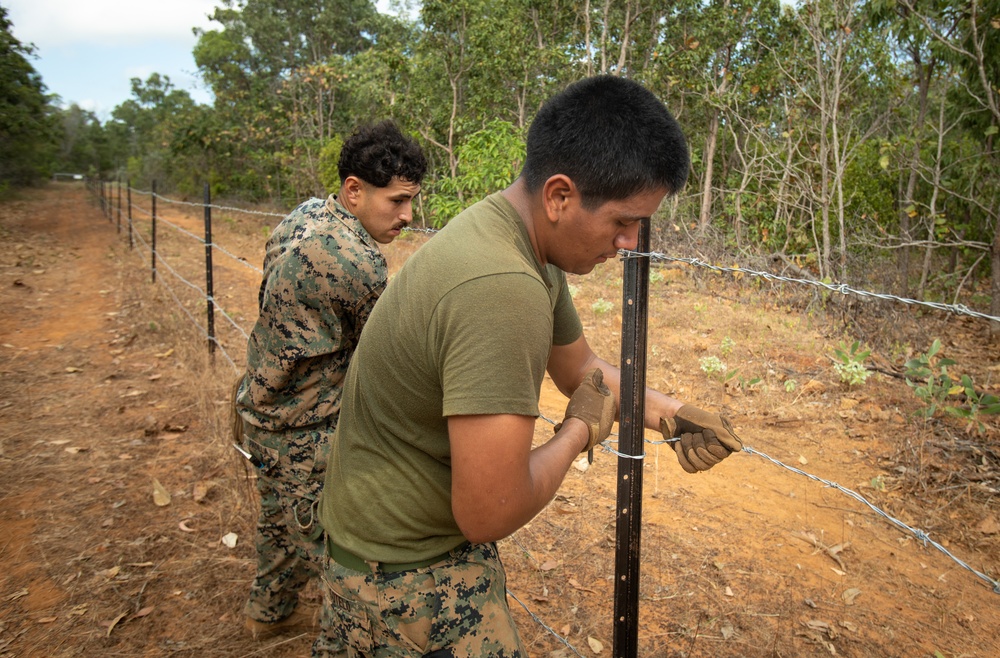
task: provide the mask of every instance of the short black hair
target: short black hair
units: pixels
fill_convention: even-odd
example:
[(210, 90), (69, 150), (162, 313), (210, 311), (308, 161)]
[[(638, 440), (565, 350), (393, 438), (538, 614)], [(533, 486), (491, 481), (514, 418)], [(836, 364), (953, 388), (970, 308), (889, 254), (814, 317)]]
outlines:
[(686, 141), (678, 123), (660, 100), (639, 83), (618, 77), (602, 75), (577, 81), (546, 102), (539, 111), (528, 131), (525, 163), (521, 174), (529, 191), (536, 192), (552, 175), (563, 174), (569, 177), (581, 192), (585, 205), (593, 207), (610, 200), (619, 200), (650, 189), (666, 187), (669, 195), (678, 192), (686, 182), (690, 161)]
[(427, 161), (419, 144), (413, 139), (404, 135), (393, 121), (385, 120), (375, 124), (366, 124), (357, 128), (342, 146), (338, 163), (338, 172), (342, 183), (348, 177), (353, 175), (376, 187), (387, 187), (394, 177), (413, 183), (420, 184), (427, 170)]

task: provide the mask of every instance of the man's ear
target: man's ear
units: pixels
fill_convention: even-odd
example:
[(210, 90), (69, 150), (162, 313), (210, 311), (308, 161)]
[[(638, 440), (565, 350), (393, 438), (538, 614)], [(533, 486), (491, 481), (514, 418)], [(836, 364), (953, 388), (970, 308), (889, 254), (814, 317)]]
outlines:
[(358, 177), (351, 175), (344, 180), (341, 185), (340, 196), (344, 197), (349, 205), (354, 206), (358, 203), (364, 191), (364, 183)]
[(542, 192), (543, 196), (543, 203), (548, 220), (556, 224), (566, 211), (574, 202), (579, 203), (579, 191), (573, 181), (567, 176), (563, 174), (556, 174), (547, 179), (543, 186)]

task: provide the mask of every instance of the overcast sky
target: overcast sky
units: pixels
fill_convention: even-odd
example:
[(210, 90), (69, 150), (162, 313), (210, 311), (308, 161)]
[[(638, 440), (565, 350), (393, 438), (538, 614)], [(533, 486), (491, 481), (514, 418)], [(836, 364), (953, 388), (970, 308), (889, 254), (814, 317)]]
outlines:
[[(219, 0), (0, 0), (0, 4), (7, 9), (14, 36), (22, 42), (35, 44), (37, 58), (31, 63), (41, 75), (49, 93), (59, 94), (65, 106), (73, 102), (96, 113), (101, 120), (106, 120), (116, 106), (131, 96), (130, 79), (136, 77), (144, 80), (153, 72), (168, 75), (176, 88), (187, 90), (198, 103), (211, 103), (211, 96), (201, 82), (191, 53), (196, 41), (191, 28), (216, 29), (219, 25), (208, 20)], [(389, 0), (380, 0), (375, 4), (382, 10), (389, 5)]]

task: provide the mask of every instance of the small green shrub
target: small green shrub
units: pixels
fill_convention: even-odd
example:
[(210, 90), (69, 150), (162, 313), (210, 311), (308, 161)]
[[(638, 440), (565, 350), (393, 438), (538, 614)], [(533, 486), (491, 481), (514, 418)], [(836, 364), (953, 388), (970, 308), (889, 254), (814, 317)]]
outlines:
[(835, 369), (840, 377), (841, 382), (847, 384), (851, 387), (864, 384), (871, 373), (865, 366), (864, 362), (870, 354), (870, 350), (860, 350), (860, 341), (854, 341), (849, 348), (844, 342), (839, 342), (839, 347), (834, 350), (833, 360)]
[(699, 359), (700, 369), (710, 378), (715, 378), (727, 372), (727, 365), (716, 356), (706, 356)]

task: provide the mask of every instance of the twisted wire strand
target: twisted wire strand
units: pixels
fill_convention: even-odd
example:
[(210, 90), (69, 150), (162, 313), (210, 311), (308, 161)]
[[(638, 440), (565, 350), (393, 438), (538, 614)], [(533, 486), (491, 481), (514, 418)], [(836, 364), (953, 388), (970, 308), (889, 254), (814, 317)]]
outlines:
[[(214, 337), (210, 337), (207, 331), (193, 316), (177, 296), (173, 290), (161, 277), (158, 281), (167, 291), (181, 310), (204, 337), (216, 345), (225, 358), (234, 370), (238, 372), (239, 368), (219, 341)], [(160, 257), (160, 262), (164, 263), (174, 276), (195, 289), (200, 290), (182, 278)], [(146, 250), (146, 254), (153, 253), (150, 245), (143, 239), (141, 235), (138, 235), (138, 240), (141, 246)]]
[(618, 253), (623, 260), (637, 258), (649, 258), (656, 261), (675, 262), (719, 272), (743, 274), (771, 281), (777, 281), (822, 288), (832, 292), (897, 302), (909, 305), (916, 305), (947, 312), (1000, 322), (1000, 317), (998, 317), (972, 310), (965, 305), (923, 301), (884, 293), (877, 293), (853, 288), (845, 284), (828, 283), (808, 279), (785, 277), (771, 273), (742, 268), (713, 265), (697, 258), (687, 258), (671, 257), (659, 252), (647, 253), (623, 250)]

